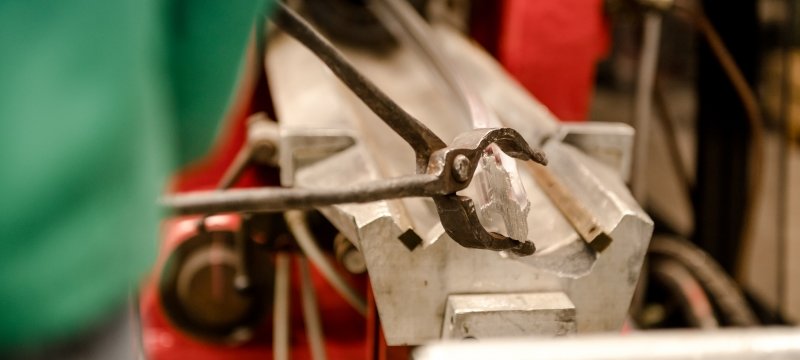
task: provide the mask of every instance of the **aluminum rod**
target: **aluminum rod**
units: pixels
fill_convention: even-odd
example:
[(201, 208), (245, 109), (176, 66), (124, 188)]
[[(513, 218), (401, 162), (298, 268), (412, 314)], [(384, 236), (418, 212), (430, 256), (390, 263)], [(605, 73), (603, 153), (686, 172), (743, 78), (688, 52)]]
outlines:
[(419, 360), (452, 359), (539, 359), (562, 360), (637, 360), (641, 359), (670, 360), (719, 360), (796, 359), (800, 358), (800, 328), (776, 327), (743, 330), (739, 329), (723, 329), (716, 331), (686, 330), (678, 331), (653, 331), (635, 332), (622, 337), (618, 334), (588, 335), (558, 338), (535, 339), (466, 341), (435, 344), (419, 348), (414, 353), (413, 358)]

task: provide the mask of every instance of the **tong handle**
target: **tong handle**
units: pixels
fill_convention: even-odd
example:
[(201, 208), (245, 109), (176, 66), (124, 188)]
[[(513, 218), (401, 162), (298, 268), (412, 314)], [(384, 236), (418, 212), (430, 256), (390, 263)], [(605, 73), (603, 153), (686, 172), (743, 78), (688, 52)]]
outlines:
[(426, 126), (404, 110), (350, 64), (339, 51), (334, 48), (331, 44), (304, 20), (285, 4), (279, 2), (273, 22), (315, 54), (328, 68), (380, 118), (396, 133), (402, 137), (414, 150), (417, 163), (417, 173), (422, 174), (426, 167), (431, 153), (446, 146), (445, 142), (441, 139)]

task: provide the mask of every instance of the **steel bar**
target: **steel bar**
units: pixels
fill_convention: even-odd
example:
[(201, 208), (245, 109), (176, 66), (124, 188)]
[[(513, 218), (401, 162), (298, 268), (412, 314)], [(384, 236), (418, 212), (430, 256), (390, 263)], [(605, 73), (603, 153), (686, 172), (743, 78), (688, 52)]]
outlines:
[(316, 292), (312, 280), (308, 260), (304, 258), (299, 258), (299, 263), (302, 289), (301, 293), (302, 299), (302, 307), (307, 336), (311, 353), (312, 360), (326, 360), (325, 344)]
[(163, 205), (180, 214), (235, 212), (280, 212), (289, 209), (311, 209), (317, 207), (348, 203), (362, 203), (406, 197), (429, 197), (443, 194), (441, 189), (436, 186), (439, 177), (423, 174), (377, 181), (335, 189), (320, 189), (280, 188), (275, 187), (250, 189), (236, 189), (224, 191), (210, 191), (196, 192), (167, 196), (162, 201)]
[(288, 226), (297, 243), (307, 257), (315, 266), (332, 286), (356, 311), (365, 316), (367, 307), (365, 299), (359, 295), (335, 269), (327, 260), (321, 249), (318, 246), (310, 230), (306, 221), (304, 212), (295, 210), (293, 211), (287, 211), (284, 216)]
[(431, 153), (446, 146), (444, 142), (425, 125), (408, 113), (392, 100), (368, 79), (359, 72), (325, 39), (304, 20), (285, 4), (279, 2), (273, 21), (287, 33), (299, 41), (310, 50), (329, 67), (334, 74), (364, 102), (369, 108), (410, 145), (416, 153), (418, 174), (423, 172)]
[(548, 197), (581, 237), (585, 241), (597, 252), (601, 252), (610, 245), (612, 239), (603, 229), (596, 218), (576, 199), (572, 195), (569, 191), (552, 173), (548, 168), (531, 163), (527, 163), (529, 170), (539, 185)]

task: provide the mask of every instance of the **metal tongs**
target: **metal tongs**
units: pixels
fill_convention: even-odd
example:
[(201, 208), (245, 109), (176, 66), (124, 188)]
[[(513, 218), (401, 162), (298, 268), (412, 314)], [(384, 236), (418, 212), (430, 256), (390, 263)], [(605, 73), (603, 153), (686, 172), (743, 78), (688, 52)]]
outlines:
[(464, 247), (500, 251), (510, 251), (518, 255), (531, 255), (536, 251), (532, 241), (515, 239), (487, 230), (481, 225), (472, 199), (455, 194), (469, 186), (483, 152), (489, 145), (494, 144), (511, 157), (544, 165), (548, 162), (543, 152), (531, 148), (518, 132), (509, 128), (481, 128), (462, 133), (449, 146), (426, 126), (408, 113), (360, 73), (325, 39), (287, 5), (279, 2), (273, 22), (309, 49), (382, 120), (411, 146), (415, 153), (417, 174), (370, 182), (337, 189), (266, 188), (195, 192), (167, 196), (162, 203), (179, 213), (190, 214), (229, 212), (277, 212), (293, 209), (305, 209), (347, 203), (361, 203), (408, 197), (431, 197), (435, 203), (443, 228), (450, 237)]

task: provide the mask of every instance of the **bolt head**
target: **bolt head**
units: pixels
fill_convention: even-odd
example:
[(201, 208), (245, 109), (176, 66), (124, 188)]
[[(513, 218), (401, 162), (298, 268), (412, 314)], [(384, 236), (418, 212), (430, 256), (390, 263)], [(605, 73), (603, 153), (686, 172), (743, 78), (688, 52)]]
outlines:
[(470, 161), (465, 155), (459, 154), (454, 158), (452, 172), (453, 170), (453, 175), (459, 182), (467, 181), (469, 178), (470, 165)]

